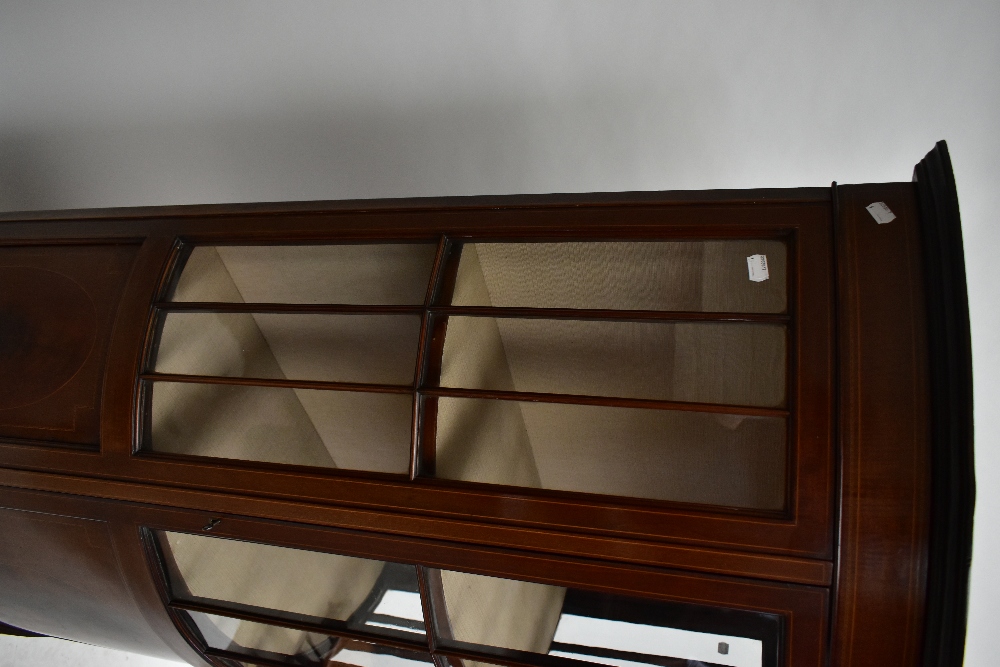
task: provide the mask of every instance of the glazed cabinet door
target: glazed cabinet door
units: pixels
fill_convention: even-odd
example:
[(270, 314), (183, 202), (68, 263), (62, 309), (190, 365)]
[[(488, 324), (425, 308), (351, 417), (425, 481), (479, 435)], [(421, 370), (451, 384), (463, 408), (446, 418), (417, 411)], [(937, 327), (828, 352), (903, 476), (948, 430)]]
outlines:
[(129, 439), (130, 470), (147, 478), (246, 492), (290, 493), (305, 499), (499, 524), (693, 543), (718, 549), (763, 550), (823, 560), (831, 556), (833, 499), (830, 209), (821, 203), (778, 206), (677, 206), (650, 209), (489, 211), (399, 214), (379, 222), (350, 216), (306, 234), (291, 220), (269, 226), (264, 237), (208, 224), (160, 243), (159, 262), (140, 288), (147, 291), (144, 338), (128, 342), (141, 363), (129, 380), (134, 399), (127, 432), (119, 412), (117, 433)]

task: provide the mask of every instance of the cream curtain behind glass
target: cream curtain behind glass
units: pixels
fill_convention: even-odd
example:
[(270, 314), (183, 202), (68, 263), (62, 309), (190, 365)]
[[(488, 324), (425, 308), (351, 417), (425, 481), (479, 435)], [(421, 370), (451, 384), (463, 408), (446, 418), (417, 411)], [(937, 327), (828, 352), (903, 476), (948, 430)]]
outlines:
[[(439, 400), (437, 474), (445, 478), (777, 510), (784, 505), (785, 436), (783, 420), (656, 410), (621, 409), (487, 400), (443, 399)], [(559, 392), (567, 379), (554, 375), (560, 367), (585, 367), (581, 394), (614, 395), (617, 384), (677, 400), (780, 406), (784, 404), (785, 342), (781, 326), (761, 325), (749, 333), (739, 325), (687, 324), (586, 326), (578, 322), (452, 317), (441, 371), (443, 386)], [(774, 240), (668, 243), (465, 244), (453, 303), (460, 305), (613, 308), (695, 311), (778, 312), (785, 309), (785, 247)], [(767, 253), (772, 279), (765, 284), (748, 284), (746, 256)], [(617, 344), (615, 335), (641, 336), (642, 344), (655, 346), (656, 354), (642, 355)], [(571, 342), (561, 347), (545, 342), (558, 332)]]
[[(291, 391), (235, 391), (216, 385), (156, 383), (152, 411), (152, 440), (157, 451), (184, 454), (329, 467), (335, 467), (336, 463), (298, 397)], [(222, 317), (206, 313), (203, 324), (197, 332), (198, 344), (170, 346), (171, 340), (188, 342), (189, 338), (164, 336), (156, 358), (158, 367), (184, 366), (200, 368), (202, 375), (254, 375), (285, 378), (280, 366), (251, 314)], [(243, 302), (242, 295), (216, 250), (211, 247), (199, 247), (192, 252), (176, 291), (182, 300)]]
[[(479, 402), (440, 399), (438, 406), (438, 420), (436, 452), (436, 474), (441, 477), (486, 483), (534, 487), (540, 486), (539, 474), (519, 403), (503, 401), (488, 401), (480, 407)], [(442, 359), (442, 386), (477, 386), (483, 382), (502, 390), (514, 391), (515, 387), (509, 362), (495, 320), (488, 318), (451, 318), (447, 332), (449, 354)], [(489, 302), (490, 297), (474, 247), (470, 244), (464, 248), (453, 301), (457, 303), (474, 302)]]
[[(153, 408), (153, 442), (157, 451), (294, 464), (404, 473), (408, 465), (408, 445), (411, 415), (410, 398), (398, 395), (302, 390), (234, 390), (216, 386), (157, 383)], [(187, 327), (182, 335), (163, 335), (156, 366), (158, 372), (198, 369), (197, 374), (212, 375), (303, 379), (318, 368), (342, 380), (407, 382), (412, 376), (416, 344), (406, 345), (407, 328), (419, 327), (419, 319), (393, 320), (399, 327), (373, 335), (365, 330), (365, 318), (349, 320), (344, 335), (381, 348), (377, 378), (369, 370), (371, 356), (328, 349), (331, 345), (310, 345), (303, 321), (321, 327), (320, 321), (298, 319), (294, 338), (286, 316), (269, 314), (199, 313), (196, 328), (182, 318), (167, 317), (166, 326)], [(365, 298), (378, 302), (395, 299), (379, 281), (367, 280), (363, 288), (338, 282), (332, 287), (316, 283), (332, 248), (338, 253), (338, 275), (355, 271), (370, 278), (374, 260), (366, 256), (364, 268), (348, 260), (354, 246), (291, 247), (299, 253), (305, 252), (304, 265), (276, 273), (259, 270), (267, 252), (281, 252), (281, 247), (244, 248), (199, 246), (193, 250), (175, 290), (174, 301), (263, 302), (302, 288), (310, 301), (328, 295), (322, 289), (353, 289)], [(391, 246), (389, 277), (410, 287), (423, 279), (426, 249), (417, 254), (418, 263), (398, 258), (398, 246)], [(397, 369), (409, 366), (405, 380)], [(399, 271), (410, 271), (413, 275), (399, 277)], [(403, 246), (408, 252), (423, 246)], [(369, 253), (380, 246), (364, 246)]]
[[(336, 620), (347, 620), (369, 594), (385, 564), (378, 561), (196, 535), (167, 532), (165, 536), (174, 562), (186, 588), (193, 596)], [(247, 647), (266, 647), (270, 650), (293, 655), (322, 640), (325, 636), (270, 625), (241, 623), (231, 638), (238, 644)]]

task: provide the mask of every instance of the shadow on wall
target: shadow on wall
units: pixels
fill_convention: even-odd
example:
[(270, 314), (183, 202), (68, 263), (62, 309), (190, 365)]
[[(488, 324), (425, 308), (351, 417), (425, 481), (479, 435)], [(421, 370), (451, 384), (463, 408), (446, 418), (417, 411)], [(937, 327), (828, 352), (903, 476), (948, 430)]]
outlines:
[[(318, 113), (283, 113), (279, 116), (208, 118), (97, 126), (34, 128), (0, 133), (0, 210), (389, 197), (679, 188), (694, 165), (704, 172), (710, 152), (697, 144), (709, 135), (691, 128), (692, 108), (654, 108), (637, 93), (603, 92), (570, 100), (483, 101), (437, 107), (425, 106), (325, 109)], [(678, 105), (691, 105), (678, 90)]]

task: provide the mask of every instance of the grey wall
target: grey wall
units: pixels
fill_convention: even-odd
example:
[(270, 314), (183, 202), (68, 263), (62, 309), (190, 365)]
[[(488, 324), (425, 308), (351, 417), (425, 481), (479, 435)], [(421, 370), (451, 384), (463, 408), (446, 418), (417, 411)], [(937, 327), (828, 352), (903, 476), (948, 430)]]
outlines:
[(979, 496), (967, 665), (995, 665), (991, 634), (1000, 612), (996, 551), (1000, 545), (1000, 494), (992, 481), (1000, 472), (995, 442), (1000, 431), (997, 309), (1000, 190), (1000, 4), (993, 2), (690, 3), (654, 2), (108, 2), (0, 2), (0, 209), (21, 209), (426, 195), (812, 185), (909, 179), (913, 165), (940, 138), (949, 140), (959, 185), (967, 252), (975, 354)]

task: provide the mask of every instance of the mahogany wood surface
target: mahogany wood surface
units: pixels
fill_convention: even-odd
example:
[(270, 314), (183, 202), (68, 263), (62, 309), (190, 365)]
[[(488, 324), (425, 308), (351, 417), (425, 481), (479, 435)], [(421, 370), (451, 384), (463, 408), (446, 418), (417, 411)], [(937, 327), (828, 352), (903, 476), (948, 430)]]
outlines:
[(543, 530), (501, 526), (429, 517), (412, 516), (396, 512), (358, 509), (308, 503), (289, 499), (280, 500), (237, 496), (230, 494), (68, 475), (0, 468), (0, 486), (47, 491), (197, 510), (208, 516), (238, 514), (313, 525), (371, 531), (390, 536), (418, 535), (450, 542), (476, 544), (502, 544), (526, 551), (563, 554), (597, 559), (686, 569), (697, 571), (823, 586), (831, 583), (832, 565), (830, 561), (730, 550), (721, 550), (628, 539), (607, 540), (591, 536), (568, 533), (554, 536)]
[[(48, 457), (32, 448), (0, 446), (4, 460), (18, 467), (227, 491), (255, 496), (288, 498), (467, 520), (606, 535), (612, 541), (623, 537), (826, 559), (832, 554), (833, 510), (831, 416), (832, 406), (832, 285), (829, 205), (822, 202), (785, 202), (648, 206), (547, 206), (395, 212), (368, 210), (273, 216), (193, 218), (152, 218), (75, 224), (76, 231), (90, 236), (122, 227), (149, 234), (122, 301), (105, 392), (116, 399), (105, 403), (101, 457)], [(790, 289), (789, 308), (798, 321), (790, 369), (798, 369), (789, 394), (801, 395), (790, 439), (788, 509), (780, 514), (524, 489), (491, 489), (465, 483), (422, 478), (410, 483), (344, 472), (218, 460), (186, 461), (150, 453), (133, 456), (141, 434), (135, 429), (139, 392), (136, 380), (153, 333), (150, 311), (166, 290), (170, 264), (179, 257), (176, 241), (221, 243), (427, 239), (440, 241), (442, 234), (464, 239), (585, 238), (601, 239), (782, 238), (790, 243), (790, 283), (800, 282), (803, 290)], [(37, 235), (66, 232), (70, 222), (5, 223), (2, 230), (16, 237), (30, 229)], [(556, 549), (563, 538), (553, 536), (551, 546)]]
[[(0, 503), (30, 508), (34, 511), (7, 510), (30, 516), (26, 538), (44, 541), (49, 560), (62, 564), (51, 587), (52, 594), (64, 595), (73, 582), (88, 581), (82, 611), (72, 608), (66, 614), (77, 627), (85, 616), (101, 628), (131, 623), (125, 630), (144, 653), (156, 642), (150, 627), (162, 626), (169, 595), (139, 536), (139, 528), (204, 533), (206, 525), (212, 525), (211, 535), (375, 559), (423, 565), (584, 589), (779, 614), (786, 618), (785, 647), (793, 665), (821, 665), (827, 621), (828, 592), (826, 588), (755, 581), (740, 578), (697, 575), (669, 569), (607, 563), (590, 559), (558, 557), (495, 547), (477, 547), (422, 538), (391, 537), (368, 532), (328, 528), (234, 516), (215, 517), (202, 512), (60, 494), (0, 489)], [(48, 610), (43, 619), (25, 624), (16, 611), (18, 602), (46, 609), (66, 602), (49, 601), (28, 592), (38, 585), (37, 574), (12, 578), (16, 585), (0, 598), (0, 618), (32, 629), (51, 630)], [(19, 558), (10, 544), (0, 555), (1, 573), (36, 553), (28, 548)], [(295, 628), (303, 624), (285, 621), (273, 615), (253, 619), (270, 620)], [(131, 546), (118, 550), (113, 532), (126, 539)], [(88, 559), (84, 570), (65, 565), (83, 557)], [(96, 527), (102, 538), (81, 531), (80, 525)], [(65, 519), (54, 513), (71, 510), (78, 518)], [(109, 574), (97, 576), (86, 573), (103, 567)], [(173, 604), (174, 609), (193, 608), (191, 603)], [(132, 595), (126, 585), (123, 570), (128, 570)], [(136, 576), (143, 567), (147, 568), (145, 582)], [(113, 646), (105, 636), (98, 643)], [(177, 650), (176, 636), (171, 647)], [(236, 613), (248, 618), (254, 614)]]
[(923, 261), (928, 319), (929, 377), (931, 396), (931, 518), (929, 540), (927, 595), (923, 662), (925, 667), (947, 667), (961, 662), (965, 652), (965, 638), (973, 542), (973, 525), (976, 490), (974, 445), (973, 376), (971, 333), (963, 242), (957, 188), (946, 143), (940, 140), (915, 168), (913, 179), (918, 199), (923, 241)]
[(0, 223), (12, 221), (83, 220), (126, 218), (132, 220), (156, 217), (211, 217), (234, 215), (286, 215), (292, 213), (322, 213), (341, 210), (453, 210), (467, 208), (506, 208), (550, 206), (639, 206), (651, 204), (667, 205), (672, 204), (688, 205), (720, 202), (759, 204), (795, 202), (830, 202), (830, 189), (822, 187), (785, 188), (648, 191), (630, 191), (607, 193), (569, 193), (399, 198), (369, 200), (323, 200), (300, 202), (269, 202), (108, 208), (7, 212), (0, 212)]
[[(171, 659), (174, 654), (144, 622), (140, 608), (135, 601), (122, 569), (125, 560), (116, 547), (111, 525), (103, 520), (70, 515), (0, 508), (0, 521), (5, 531), (0, 544), (0, 614), (4, 621), (16, 627), (47, 635)], [(20, 507), (31, 505), (18, 498)], [(0, 502), (9, 505), (9, 497)]]
[(120, 297), (137, 251), (137, 244), (71, 244), (7, 245), (0, 235), (0, 379), (0, 438), (7, 440), (98, 447), (101, 396), (112, 329)]
[[(840, 306), (841, 420), (841, 521), (836, 588), (836, 607), (832, 637), (833, 664), (844, 667), (867, 665), (915, 665), (920, 658), (929, 513), (929, 406), (926, 329), (919, 228), (913, 184), (838, 186), (838, 239)], [(887, 203), (897, 219), (878, 225), (864, 207), (877, 200)]]
[[(173, 599), (157, 569), (148, 529), (212, 535), (420, 565), (420, 586), (430, 591), (435, 567), (613, 593), (779, 614), (786, 624), (782, 666), (917, 665), (921, 657), (930, 509), (928, 366), (923, 270), (913, 184), (891, 183), (823, 189), (562, 195), (176, 207), (0, 214), (0, 277), (13, 284), (33, 283), (51, 308), (36, 308), (22, 291), (0, 299), (0, 313), (14, 313), (50, 335), (27, 337), (64, 350), (53, 360), (38, 350), (3, 356), (17, 328), (0, 320), (0, 377), (22, 380), (20, 391), (0, 390), (0, 509), (0, 598), (0, 620), (15, 627), (220, 666), (225, 652), (207, 651), (184, 621), (184, 602)], [(783, 511), (763, 511), (434, 480), (435, 404), (439, 395), (769, 414), (788, 418), (787, 500)], [(781, 409), (441, 388), (437, 386), (448, 315), (643, 321), (769, 322), (788, 326), (787, 405)], [(763, 314), (461, 307), (450, 306), (462, 242), (482, 240), (702, 240), (753, 238), (782, 240), (788, 247), (788, 309), (784, 314)], [(149, 383), (159, 380), (412, 393), (415, 407), (409, 474), (390, 475), (161, 454), (142, 450)], [(417, 364), (412, 386), (159, 375), (152, 370), (160, 312), (228, 312), (406, 313), (422, 315)], [(165, 299), (192, 244), (437, 242), (433, 274), (422, 306), (171, 303)], [(898, 219), (879, 226), (863, 208), (873, 201), (886, 201)], [(456, 658), (485, 657), (439, 647)], [(514, 655), (496, 662), (519, 665)]]

